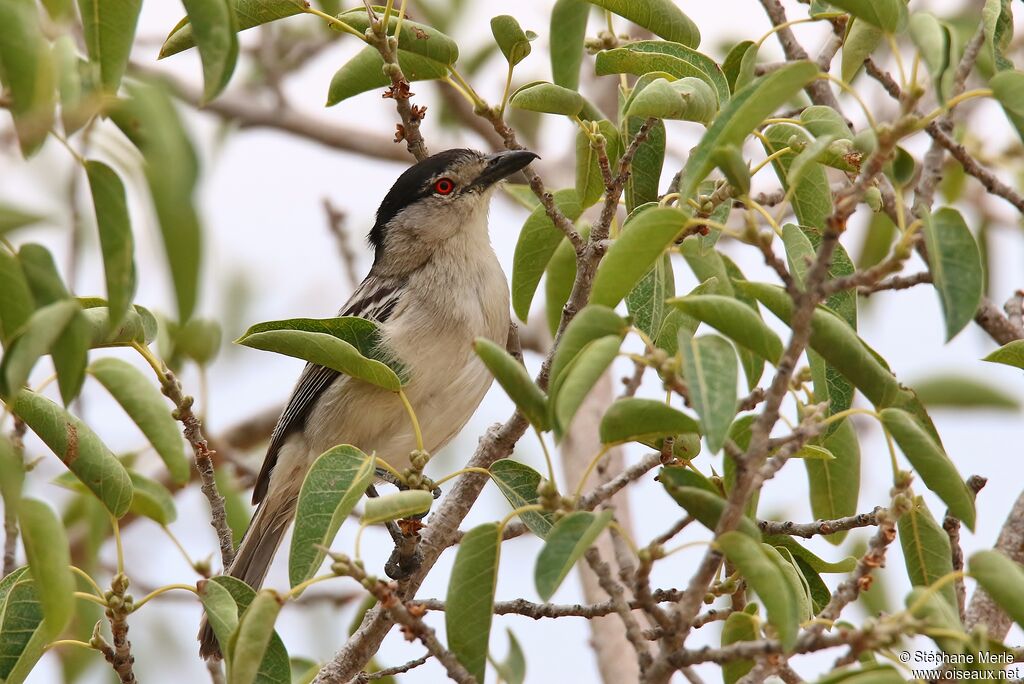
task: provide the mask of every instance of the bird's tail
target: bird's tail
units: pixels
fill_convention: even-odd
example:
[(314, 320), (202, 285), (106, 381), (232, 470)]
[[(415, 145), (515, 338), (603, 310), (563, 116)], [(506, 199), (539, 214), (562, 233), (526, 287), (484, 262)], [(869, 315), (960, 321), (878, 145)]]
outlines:
[[(271, 501), (264, 501), (259, 507), (243, 537), (232, 562), (224, 574), (240, 579), (254, 589), (258, 589), (265, 577), (294, 512), (294, 501), (284, 507), (288, 511), (282, 511), (280, 506), (270, 506)], [(212, 629), (204, 615), (201, 624), (198, 638), (200, 642), (200, 653), (203, 658), (221, 655), (219, 645)]]

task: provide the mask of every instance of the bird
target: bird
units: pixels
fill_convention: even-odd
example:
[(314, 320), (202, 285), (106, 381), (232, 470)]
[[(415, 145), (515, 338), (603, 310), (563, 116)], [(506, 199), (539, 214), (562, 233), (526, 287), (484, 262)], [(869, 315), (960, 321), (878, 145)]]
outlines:
[[(493, 377), (473, 351), (474, 340), (480, 337), (504, 345), (511, 325), (508, 282), (490, 242), (488, 223), (489, 202), (499, 182), (529, 165), (539, 155), (524, 149), (489, 154), (461, 148), (445, 150), (419, 161), (403, 172), (382, 200), (367, 239), (375, 255), (369, 272), (338, 314), (362, 317), (378, 323), (384, 347), (402, 363), (409, 377), (403, 389), (420, 423), (424, 450), (432, 453), (447, 444), (467, 423), (491, 385)], [(339, 444), (350, 444), (381, 458), (400, 472), (410, 465), (410, 454), (417, 446), (414, 429), (399, 397), (394, 393), (311, 362), (304, 368), (274, 429), (251, 497), (256, 510), (226, 573), (258, 589), (294, 516), (304, 474), (321, 453)], [(220, 648), (205, 617), (199, 635), (201, 656), (218, 656)]]

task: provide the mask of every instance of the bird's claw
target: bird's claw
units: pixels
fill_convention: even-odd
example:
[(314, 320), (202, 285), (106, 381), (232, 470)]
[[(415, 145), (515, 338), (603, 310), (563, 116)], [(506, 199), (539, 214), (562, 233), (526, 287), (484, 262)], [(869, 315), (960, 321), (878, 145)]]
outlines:
[(405, 554), (400, 546), (396, 546), (384, 567), (386, 575), (390, 578), (397, 581), (401, 581), (409, 578), (421, 567), (423, 559), (423, 555), (418, 546), (413, 549), (411, 554)]

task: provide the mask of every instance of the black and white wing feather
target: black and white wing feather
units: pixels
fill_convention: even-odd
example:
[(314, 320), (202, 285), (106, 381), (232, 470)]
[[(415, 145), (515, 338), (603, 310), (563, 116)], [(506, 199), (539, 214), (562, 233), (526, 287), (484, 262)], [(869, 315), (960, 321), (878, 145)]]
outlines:
[[(303, 428), (308, 415), (322, 393), (338, 379), (340, 372), (310, 362), (304, 369), (272, 434), (268, 449), (254, 488), (252, 502), (258, 505), (266, 495), (279, 452), (287, 437), (295, 431)], [(406, 281), (402, 279), (382, 279), (370, 274), (362, 283), (338, 315), (345, 316), (357, 316), (381, 323), (386, 322), (395, 310), (403, 293)]]

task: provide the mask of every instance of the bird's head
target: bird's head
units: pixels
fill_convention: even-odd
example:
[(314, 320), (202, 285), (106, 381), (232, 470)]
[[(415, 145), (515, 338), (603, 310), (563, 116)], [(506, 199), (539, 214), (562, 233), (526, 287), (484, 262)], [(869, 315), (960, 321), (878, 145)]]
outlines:
[(403, 261), (418, 261), (418, 254), (428, 254), (434, 244), (462, 233), (474, 232), (486, 237), (486, 215), (491, 194), (497, 183), (525, 167), (539, 156), (527, 150), (505, 151), (489, 155), (470, 149), (450, 149), (431, 156), (417, 163), (402, 173), (385, 197), (377, 211), (376, 222), (368, 237), (375, 251), (375, 265), (380, 264), (386, 252), (389, 261), (403, 253)]

